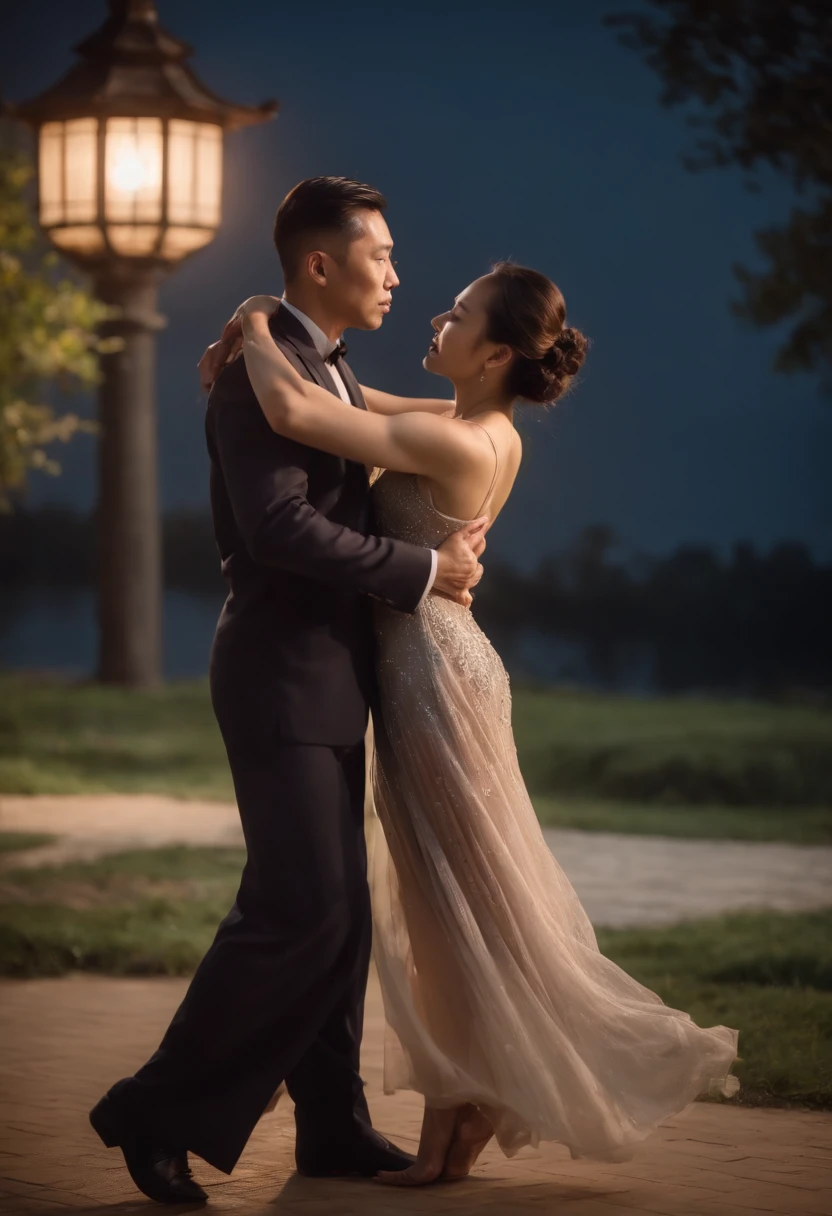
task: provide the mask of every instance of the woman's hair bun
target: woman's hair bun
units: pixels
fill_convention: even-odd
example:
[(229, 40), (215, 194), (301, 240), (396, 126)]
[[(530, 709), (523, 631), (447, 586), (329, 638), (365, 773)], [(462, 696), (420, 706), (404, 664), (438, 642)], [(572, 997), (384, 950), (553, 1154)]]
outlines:
[(580, 331), (572, 327), (565, 327), (556, 339), (542, 361), (556, 374), (570, 379), (579, 371), (585, 359), (588, 347), (588, 340)]
[(561, 291), (546, 276), (530, 269), (503, 262), (493, 268), (494, 289), (488, 307), (488, 339), (511, 347), (516, 354), (509, 371), (508, 388), (512, 396), (537, 404), (549, 404), (561, 397), (584, 362), (589, 344), (587, 338), (577, 329), (564, 325), (566, 308)]

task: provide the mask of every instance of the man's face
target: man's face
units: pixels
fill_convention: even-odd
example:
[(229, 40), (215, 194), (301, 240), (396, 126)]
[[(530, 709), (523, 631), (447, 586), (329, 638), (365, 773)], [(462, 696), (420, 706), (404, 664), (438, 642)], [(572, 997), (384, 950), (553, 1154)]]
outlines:
[(391, 306), (393, 289), (399, 285), (392, 258), (393, 241), (387, 223), (380, 212), (373, 210), (362, 210), (356, 213), (361, 224), (362, 234), (345, 244), (343, 254), (336, 259), (327, 259), (327, 305), (332, 316), (337, 315), (344, 327), (371, 330), (379, 329)]

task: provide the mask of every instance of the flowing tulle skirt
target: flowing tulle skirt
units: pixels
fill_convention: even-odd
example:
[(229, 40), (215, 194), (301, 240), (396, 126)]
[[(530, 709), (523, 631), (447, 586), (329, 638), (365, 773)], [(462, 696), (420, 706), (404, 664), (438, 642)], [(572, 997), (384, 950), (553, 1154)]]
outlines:
[(737, 1032), (722, 1026), (701, 1029), (685, 1013), (672, 1009), (599, 952), (594, 931), (571, 884), (546, 845), (519, 770), (512, 731), (509, 681), (500, 659), (468, 610), (433, 596), (410, 617), (377, 605), (381, 711), (375, 720), (374, 801), (381, 828), (371, 839), (374, 947), (387, 1020), (384, 1078), (386, 1092), (401, 1087), (422, 1092), (430, 1105), (448, 1107), (472, 1101), (491, 1117), (501, 1149), (510, 1156), (522, 1146), (551, 1140), (567, 1145), (573, 1155), (621, 1161), (663, 1120), (685, 1109), (698, 1095), (735, 1093), (738, 1082), (728, 1074), (736, 1055)]

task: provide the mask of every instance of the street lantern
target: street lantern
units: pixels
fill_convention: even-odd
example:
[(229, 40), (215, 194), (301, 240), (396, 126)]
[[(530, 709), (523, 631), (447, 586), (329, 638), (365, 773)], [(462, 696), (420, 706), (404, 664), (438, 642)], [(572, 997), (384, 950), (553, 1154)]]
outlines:
[(102, 27), (75, 48), (80, 60), (53, 86), (31, 101), (7, 108), (38, 132), (38, 213), (42, 228), (63, 255), (92, 275), (97, 296), (114, 309), (103, 335), (118, 338), (117, 349), (103, 356), (99, 404), (99, 678), (105, 682), (151, 686), (161, 679), (161, 535), (158, 498), (155, 399), (155, 333), (165, 322), (157, 313), (158, 284), (178, 263), (212, 241), (221, 220), (223, 132), (270, 119), (278, 109), (273, 101), (254, 108), (229, 103), (205, 88), (186, 63), (192, 49), (159, 27), (155, 0), (109, 0), (110, 15)]
[(105, 257), (154, 258), (170, 265), (212, 241), (220, 220), (223, 131), (219, 124), (180, 119), (104, 117), (43, 122), (39, 132), (40, 223), (55, 245), (66, 255), (89, 264)]

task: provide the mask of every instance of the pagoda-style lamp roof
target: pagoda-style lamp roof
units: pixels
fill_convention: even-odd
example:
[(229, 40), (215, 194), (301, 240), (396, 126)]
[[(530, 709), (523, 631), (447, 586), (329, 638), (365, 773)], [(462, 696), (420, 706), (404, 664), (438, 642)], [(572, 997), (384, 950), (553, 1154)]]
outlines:
[(169, 117), (216, 124), (230, 131), (272, 118), (279, 108), (276, 101), (267, 101), (258, 106), (240, 105), (221, 98), (204, 85), (185, 61), (194, 53), (188, 44), (173, 37), (159, 24), (155, 0), (109, 0), (110, 15), (99, 29), (74, 48), (81, 59), (53, 86), (29, 101), (7, 107), (12, 114), (36, 127), (47, 121), (87, 117)]

